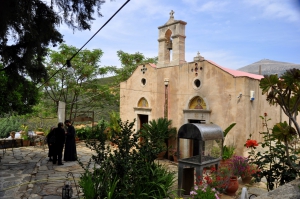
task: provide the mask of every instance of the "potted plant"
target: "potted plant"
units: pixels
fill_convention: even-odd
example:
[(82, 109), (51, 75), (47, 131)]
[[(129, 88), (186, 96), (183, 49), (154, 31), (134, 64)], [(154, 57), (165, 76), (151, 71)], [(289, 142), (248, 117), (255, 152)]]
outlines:
[(173, 148), (170, 150), (170, 154), (172, 155), (174, 162), (178, 162), (178, 157), (179, 156), (177, 155), (180, 155), (180, 151), (179, 150), (179, 154), (178, 154), (178, 152), (177, 148)]
[(229, 145), (228, 146), (224, 144), (224, 141), (226, 137), (229, 132), (236, 124), (237, 123), (233, 123), (231, 124), (223, 131), (224, 137), (224, 138), (222, 142), (222, 159), (221, 163), (224, 164), (230, 164), (230, 160), (234, 154), (235, 148), (235, 146), (233, 144)]
[(29, 146), (30, 144), (30, 142), (28, 134), (28, 126), (24, 124), (22, 126), (21, 124), (21, 129), (22, 129), (20, 133), (21, 134), (22, 144), (24, 146)]
[(30, 145), (30, 141), (28, 135), (29, 134), (24, 134), (26, 133), (22, 134), (21, 135), (22, 141), (22, 145), (25, 146), (29, 146)]
[(252, 175), (256, 173), (258, 170), (256, 165), (249, 163), (249, 159), (241, 156), (234, 156), (232, 159), (233, 167), (233, 171), (234, 175), (239, 176), (242, 178), (242, 182), (245, 183), (250, 183), (252, 178)]
[(253, 175), (257, 173), (258, 171), (259, 173), (259, 170), (256, 165), (252, 164), (249, 164), (246, 168), (243, 174), (241, 174), (241, 176), (242, 182), (246, 184), (246, 183), (250, 183), (253, 177)]
[(226, 146), (227, 145), (223, 146), (223, 149), (222, 160), (225, 160), (223, 161), (231, 159), (233, 157), (235, 149), (236, 148), (232, 145)]

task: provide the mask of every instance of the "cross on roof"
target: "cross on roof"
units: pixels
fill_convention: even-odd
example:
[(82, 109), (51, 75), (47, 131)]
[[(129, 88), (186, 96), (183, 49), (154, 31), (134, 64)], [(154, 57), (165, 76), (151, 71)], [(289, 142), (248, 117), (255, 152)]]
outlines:
[(171, 10), (170, 14), (170, 18), (174, 18), (174, 16), (173, 16), (175, 12), (172, 10)]

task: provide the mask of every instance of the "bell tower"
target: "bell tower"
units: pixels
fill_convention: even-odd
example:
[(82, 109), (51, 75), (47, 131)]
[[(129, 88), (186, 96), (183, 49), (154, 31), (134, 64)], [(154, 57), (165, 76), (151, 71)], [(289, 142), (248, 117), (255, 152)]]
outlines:
[(172, 66), (181, 64), (186, 62), (185, 59), (185, 26), (187, 23), (183, 21), (174, 19), (174, 12), (175, 11), (171, 10), (169, 19), (165, 25), (158, 27), (159, 31), (159, 40), (158, 38), (159, 46), (158, 61), (157, 68)]

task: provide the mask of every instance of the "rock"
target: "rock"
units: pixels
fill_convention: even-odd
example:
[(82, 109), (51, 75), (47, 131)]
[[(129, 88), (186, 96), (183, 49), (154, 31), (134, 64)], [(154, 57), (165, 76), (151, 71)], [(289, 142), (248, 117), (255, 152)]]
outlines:
[(256, 198), (257, 199), (299, 199), (300, 197), (300, 187), (299, 189), (300, 183), (300, 179), (298, 179), (284, 185), (280, 186), (276, 189), (262, 195)]

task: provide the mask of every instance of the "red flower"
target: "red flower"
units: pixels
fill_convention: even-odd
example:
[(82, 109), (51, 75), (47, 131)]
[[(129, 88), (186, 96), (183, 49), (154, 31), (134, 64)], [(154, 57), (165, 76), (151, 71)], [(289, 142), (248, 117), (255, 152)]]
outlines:
[(267, 115), (267, 113), (264, 113), (265, 118)]
[(249, 140), (251, 139), (247, 140), (245, 145), (247, 148), (252, 147), (254, 147), (254, 149), (257, 145), (258, 147), (258, 144), (256, 140)]
[(214, 168), (213, 166), (211, 169), (211, 172), (215, 172), (216, 170), (215, 166)]

